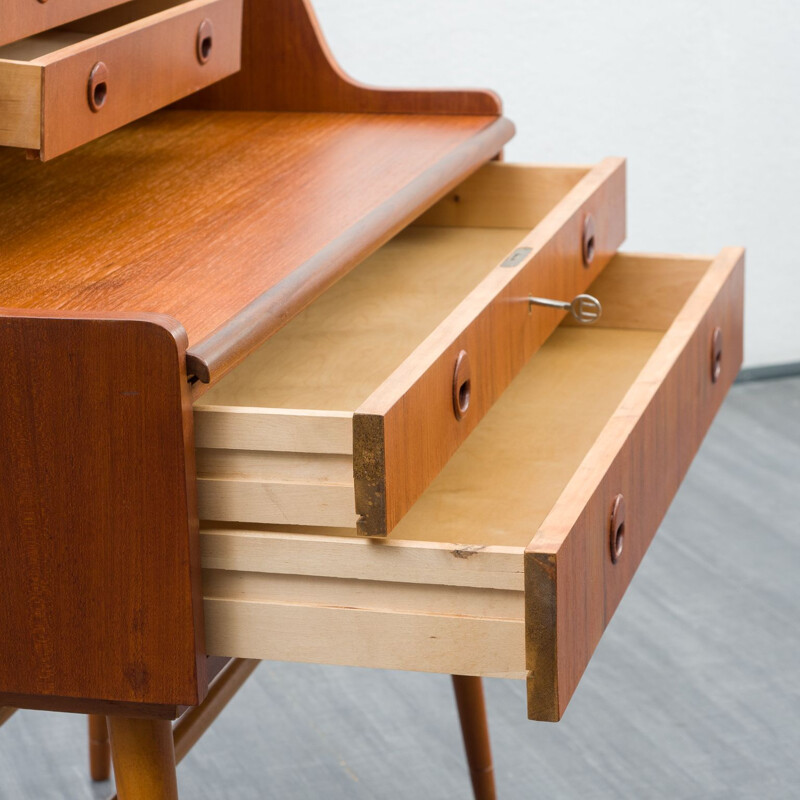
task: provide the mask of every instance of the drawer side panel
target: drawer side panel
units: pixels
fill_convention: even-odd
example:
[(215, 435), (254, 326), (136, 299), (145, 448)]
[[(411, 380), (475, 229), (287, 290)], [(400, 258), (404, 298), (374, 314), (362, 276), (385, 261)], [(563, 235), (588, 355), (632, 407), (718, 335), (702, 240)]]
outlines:
[[(625, 235), (625, 162), (620, 159), (607, 159), (592, 170), (520, 244), (521, 257), (510, 259), (494, 269), (357, 411), (353, 419), (356, 502), (360, 534), (382, 537), (392, 530), (526, 363), (558, 325), (565, 312), (540, 308), (529, 312), (528, 295), (571, 299), (588, 287), (613, 256)], [(463, 350), (471, 362), (469, 408), (459, 417), (454, 412), (454, 368)], [(588, 213), (594, 219), (594, 258), (586, 268), (582, 253), (583, 233)]]
[[(722, 251), (694, 292), (525, 552), (528, 685), (528, 709), (530, 718), (554, 721), (560, 719), (604, 630), (626, 590), (742, 363), (743, 251), (733, 248)], [(625, 502), (625, 525), (622, 551), (615, 564), (611, 555), (611, 514), (616, 498), (621, 494)], [(723, 345), (721, 371), (716, 382), (711, 378), (712, 344), (715, 328), (721, 329)]]

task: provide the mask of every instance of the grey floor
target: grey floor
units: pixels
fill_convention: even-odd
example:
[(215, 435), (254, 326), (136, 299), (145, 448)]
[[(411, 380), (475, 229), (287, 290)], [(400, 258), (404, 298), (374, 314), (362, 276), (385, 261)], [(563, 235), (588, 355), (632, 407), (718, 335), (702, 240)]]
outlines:
[[(632, 585), (602, 641), (564, 718), (558, 725), (527, 722), (522, 682), (485, 682), (500, 798), (641, 799), (800, 798), (800, 378), (739, 384), (732, 391)], [(410, 798), (432, 800), (470, 797), (448, 677), (264, 662), (179, 769), (181, 796), (187, 800), (269, 798)], [(96, 798), (108, 796), (110, 784), (92, 786), (87, 778), (84, 718), (22, 711), (0, 730), (0, 798)]]

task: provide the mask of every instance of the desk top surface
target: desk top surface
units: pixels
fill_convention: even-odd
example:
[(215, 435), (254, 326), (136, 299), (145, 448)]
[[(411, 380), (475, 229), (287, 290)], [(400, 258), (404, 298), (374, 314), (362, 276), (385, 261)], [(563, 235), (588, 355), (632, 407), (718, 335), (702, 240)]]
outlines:
[(475, 116), (163, 111), (47, 164), (27, 161), (17, 152), (0, 152), (0, 305), (9, 308), (112, 312), (119, 311), (158, 312), (172, 315), (185, 327), (200, 379), (213, 380), (225, 372), (333, 282), (466, 175), (497, 152), (513, 133), (513, 126), (503, 118)]

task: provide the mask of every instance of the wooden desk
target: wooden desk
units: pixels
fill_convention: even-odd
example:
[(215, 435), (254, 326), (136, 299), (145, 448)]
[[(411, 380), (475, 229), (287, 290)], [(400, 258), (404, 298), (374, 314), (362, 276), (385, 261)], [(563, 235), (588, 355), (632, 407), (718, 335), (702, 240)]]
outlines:
[[(381, 91), (349, 80), (332, 60), (305, 0), (244, 1), (239, 71), (166, 110), (142, 116), (188, 92), (174, 87), (100, 118), (79, 72), (81, 113), (48, 109), (39, 119), (38, 161), (12, 149), (0, 151), (0, 339), (5, 367), (0, 376), (0, 530), (2, 534), (0, 640), (13, 643), (0, 658), (0, 705), (108, 715), (120, 797), (175, 797), (174, 765), (262, 658), (453, 673), (477, 796), (493, 793), (479, 678), (488, 674), (527, 680), (530, 718), (559, 719), (741, 363), (743, 251), (728, 248), (714, 258), (616, 254), (625, 234), (625, 163), (614, 157), (584, 168), (511, 165), (494, 160), (514, 131), (491, 91)], [(112, 43), (122, 53), (142, 31), (162, 37), (166, 26), (209, 4), (138, 0), (62, 29), (80, 40), (46, 57), (57, 65)], [(561, 311), (533, 305), (530, 296), (568, 300), (589, 290), (606, 310), (594, 328), (575, 328)], [(11, 98), (37, 61), (17, 62), (0, 54), (0, 100)], [(194, 51), (175, 46), (175, 58), (202, 64), (203, 19)], [(103, 725), (94, 721), (98, 774), (102, 773)], [(65, 126), (64, 147), (47, 144), (52, 126)], [(53, 19), (14, 18), (44, 31)], [(67, 146), (119, 128), (73, 151)]]

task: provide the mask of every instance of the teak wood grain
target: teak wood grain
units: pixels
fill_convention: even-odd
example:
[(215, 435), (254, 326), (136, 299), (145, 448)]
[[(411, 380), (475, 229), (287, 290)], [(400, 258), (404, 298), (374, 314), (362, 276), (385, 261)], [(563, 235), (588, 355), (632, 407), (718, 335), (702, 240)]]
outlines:
[[(24, 53), (18, 44), (0, 51), (0, 58), (15, 58), (20, 61), (0, 61), (0, 98), (4, 98), (4, 121), (0, 127), (0, 144), (37, 150), (42, 161), (51, 159), (160, 108), (239, 69), (241, 30), (241, 0), (192, 0), (169, 8), (167, 0), (160, 0), (152, 15), (113, 28), (113, 21), (99, 26), (100, 32), (61, 46), (65, 33), (41, 34), (45, 52), (38, 53), (39, 40), (30, 41), (32, 60), (21, 63)], [(209, 57), (204, 63), (197, 57), (198, 26), (208, 19), (213, 27)], [(90, 103), (90, 77), (97, 64), (103, 64), (102, 96), (100, 105)], [(20, 76), (30, 76), (32, 68), (38, 72), (38, 82), (31, 83), (24, 102), (13, 101)], [(53, 41), (52, 50), (46, 45), (51, 37)], [(79, 22), (73, 27), (83, 31)], [(122, 6), (127, 10), (136, 6)]]
[(7, 307), (112, 312), (131, 311), (166, 313), (180, 321), (189, 335), (189, 368), (204, 381), (216, 380), (346, 272), (502, 147), (513, 131), (511, 123), (491, 117), (463, 116), (213, 113), (162, 111), (44, 165), (22, 160), (14, 151), (0, 152), (0, 295)]
[[(523, 678), (532, 670), (536, 698), (530, 712), (538, 718), (553, 719), (551, 677), (558, 675), (566, 687), (559, 647), (588, 659), (596, 641), (584, 641), (587, 614), (598, 637), (633, 574), (656, 523), (677, 488), (678, 479), (669, 462), (676, 446), (688, 464), (741, 359), (741, 251), (725, 250), (716, 258), (618, 254), (589, 287), (607, 307), (602, 326), (588, 328), (562, 324), (524, 368), (386, 540), (357, 537), (355, 528), (326, 529), (285, 525), (237, 526), (206, 525), (201, 531), (208, 651), (248, 657)], [(532, 576), (527, 549), (560, 519), (576, 544), (540, 586)], [(631, 465), (622, 472), (627, 511), (625, 546), (616, 564), (611, 564), (609, 525), (619, 463)], [(723, 331), (721, 373), (716, 383), (711, 382), (712, 341), (717, 325)], [(674, 414), (663, 411), (663, 397), (674, 397), (684, 386), (690, 392)], [(630, 315), (631, 307), (655, 299), (653, 315)], [(593, 486), (607, 492), (608, 508), (598, 508)], [(591, 517), (585, 535), (573, 522), (584, 512)], [(556, 625), (548, 592), (560, 601)], [(653, 505), (641, 512), (640, 488)], [(653, 438), (641, 439), (639, 430), (652, 430)]]
[(0, 46), (61, 25), (68, 22), (119, 4), (128, 0), (59, 0), (55, 2), (42, 2), (35, 0), (3, 0), (0, 22)]
[[(528, 714), (533, 719), (556, 720), (560, 719), (603, 632), (633, 576), (742, 362), (743, 250), (729, 247), (721, 253), (690, 297), (651, 358), (530, 543), (525, 553), (528, 687)], [(615, 499), (621, 495), (626, 506), (623, 548), (615, 564), (612, 559), (610, 521)], [(720, 377), (714, 382), (711, 376), (712, 340), (716, 327), (721, 329), (723, 345)]]
[[(621, 240), (624, 230), (624, 170), (621, 160), (611, 159), (592, 168), (551, 168), (489, 163), (422, 217), (425, 224), (412, 225), (383, 246), (285, 326), (196, 403), (200, 516), (205, 520), (347, 527), (386, 497), (393, 503), (398, 489), (386, 479), (395, 465), (373, 461), (392, 448), (403, 433), (399, 426), (388, 432), (389, 445), (352, 435), (345, 441), (340, 435), (348, 421), (357, 435), (361, 410), (372, 408), (387, 395), (403, 398), (410, 431), (434, 409), (437, 417), (424, 429), (424, 443), (404, 437), (419, 482), (412, 492), (427, 484), (502, 391), (503, 381), (485, 369), (486, 363), (502, 364), (506, 353), (528, 341), (521, 356), (533, 353), (558, 322), (558, 313), (528, 310), (528, 292), (570, 297), (586, 288)], [(470, 342), (460, 364), (474, 360), (475, 380), (465, 390), (466, 371), (454, 382), (455, 355), (448, 365), (451, 374), (442, 376), (441, 356), (455, 341)], [(596, 259), (586, 268), (581, 257), (583, 220), (592, 211), (597, 219)], [(369, 493), (357, 497), (354, 488), (354, 472), (366, 461), (375, 469)], [(479, 335), (468, 337), (476, 315), (491, 318)], [(375, 534), (386, 534), (390, 528), (377, 512), (371, 522)], [(469, 406), (455, 415), (454, 388), (466, 394), (458, 402)], [(518, 269), (506, 264), (512, 252), (514, 256)], [(299, 434), (311, 424), (313, 437)], [(418, 447), (425, 447), (427, 461), (419, 456)], [(480, 307), (501, 306), (497, 314)], [(422, 383), (428, 395), (413, 390)], [(452, 205), (464, 210), (452, 216)]]
[(387, 89), (368, 86), (354, 80), (344, 73), (329, 50), (308, 0), (245, 0), (243, 25), (242, 70), (237, 74), (184, 101), (180, 106), (188, 108), (239, 110), (363, 112), (458, 115), (467, 114), (494, 116), (501, 114), (500, 98), (489, 90)]
[[(531, 295), (569, 299), (584, 291), (612, 257), (625, 237), (625, 160), (609, 158), (590, 171), (518, 246), (524, 255), (512, 266), (502, 264), (494, 269), (435, 330), (355, 412), (353, 419), (355, 501), (360, 534), (384, 536), (394, 528), (516, 375), (558, 325), (565, 313), (547, 310), (531, 313), (527, 298)], [(461, 416), (453, 413), (454, 368), (461, 352), (468, 354), (471, 366), (468, 410)], [(594, 259), (585, 265), (582, 252), (584, 222), (589, 214), (595, 219)], [(444, 198), (443, 204), (463, 202), (459, 194), (458, 199)], [(485, 172), (504, 172), (503, 165)]]
[(155, 315), (107, 317), (4, 310), (0, 317), (0, 345), (5, 359), (0, 381), (0, 429), (4, 444), (0, 458), (0, 580), (3, 590), (0, 618), (0, 705), (122, 711), (134, 705), (168, 717), (176, 705), (200, 703), (206, 691), (204, 635), (199, 579), (192, 417), (184, 367), (185, 333), (173, 319)]

